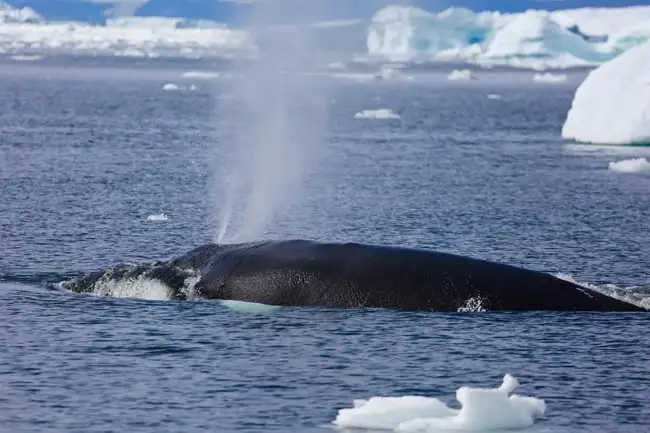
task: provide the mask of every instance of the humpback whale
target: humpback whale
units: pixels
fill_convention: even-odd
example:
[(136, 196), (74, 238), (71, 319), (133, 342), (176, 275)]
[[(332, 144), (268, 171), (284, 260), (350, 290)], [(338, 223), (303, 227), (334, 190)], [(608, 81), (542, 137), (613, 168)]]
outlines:
[(308, 240), (284, 240), (231, 244), (205, 244), (171, 260), (140, 265), (122, 265), (107, 271), (94, 272), (82, 278), (68, 282), (64, 287), (74, 292), (91, 292), (100, 280), (116, 280), (140, 277), (158, 279), (170, 287), (172, 299), (187, 299), (182, 289), (185, 279), (191, 275), (199, 276), (193, 290), (200, 298), (241, 301), (288, 307), (363, 308), (384, 308), (415, 311), (454, 312), (461, 310), (470, 301), (478, 302), (485, 311), (647, 311), (642, 308), (545, 273), (469, 257), (423, 249), (353, 243), (327, 243)]

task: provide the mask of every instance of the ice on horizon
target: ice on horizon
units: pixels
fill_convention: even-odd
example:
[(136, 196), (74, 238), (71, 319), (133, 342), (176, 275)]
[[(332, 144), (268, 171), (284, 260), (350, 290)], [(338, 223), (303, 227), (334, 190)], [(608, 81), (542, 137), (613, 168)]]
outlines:
[(650, 41), (631, 49), (620, 56), (600, 66), (591, 72), (578, 88), (562, 129), (562, 138), (585, 143), (622, 145), (641, 144), (650, 144)]
[[(327, 23), (311, 23), (320, 32), (340, 32), (340, 27), (354, 25), (351, 31), (365, 32), (366, 44), (351, 47), (358, 61), (363, 57), (401, 62), (451, 60), (488, 66), (502, 65), (542, 70), (575, 66), (596, 66), (650, 39), (650, 5), (614, 8), (587, 8), (552, 11), (532, 10), (521, 13), (503, 13), (494, 11), (474, 12), (468, 9), (450, 8), (438, 13), (432, 13), (414, 7), (388, 6), (378, 10), (370, 19)], [(78, 22), (47, 21), (31, 8), (14, 8), (5, 4), (0, 7), (0, 52), (8, 54), (57, 54), (199, 58), (203, 57), (248, 55), (256, 51), (257, 45), (249, 31), (209, 20), (163, 17), (123, 17), (107, 19), (105, 26)], [(339, 69), (349, 58), (332, 60), (333, 69)]]
[(537, 73), (533, 75), (533, 82), (550, 83), (562, 83), (568, 81), (568, 76), (565, 74), (556, 74), (548, 72), (544, 73)]
[(437, 398), (420, 396), (384, 397), (373, 397), (367, 400), (354, 400), (352, 408), (340, 409), (333, 425), (345, 429), (380, 430), (402, 432), (424, 432), (445, 430), (450, 431), (482, 431), (500, 429), (518, 429), (532, 426), (537, 418), (545, 414), (546, 406), (544, 400), (512, 394), (519, 385), (517, 379), (507, 373), (500, 388), (481, 388), (461, 387), (456, 392), (456, 399), (462, 405), (460, 410), (451, 408)]
[(555, 11), (531, 10), (522, 13), (476, 12), (462, 8), (450, 8), (438, 13), (431, 13), (422, 9), (403, 6), (387, 6), (376, 13), (369, 28), (367, 40), (368, 54), (399, 61), (425, 60), (462, 61), (485, 65), (504, 65), (523, 68), (542, 69), (597, 65), (614, 57), (638, 44), (650, 39), (650, 6), (618, 8), (587, 8)]
[(468, 81), (477, 79), (473, 72), (469, 69), (464, 69), (460, 70), (455, 70), (450, 73), (447, 78), (448, 80), (457, 81)]

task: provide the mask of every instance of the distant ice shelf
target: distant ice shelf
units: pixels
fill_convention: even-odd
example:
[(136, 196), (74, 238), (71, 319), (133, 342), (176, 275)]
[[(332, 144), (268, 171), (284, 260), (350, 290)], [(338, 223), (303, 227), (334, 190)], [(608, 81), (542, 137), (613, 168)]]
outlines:
[(231, 55), (249, 51), (255, 48), (248, 33), (242, 30), (228, 28), (223, 24), (208, 21), (153, 17), (109, 19), (106, 25), (94, 25), (78, 22), (48, 22), (29, 7), (18, 9), (0, 2), (0, 53), (8, 55), (35, 55), (48, 54), (99, 55), (141, 57), (202, 57), (214, 55)]

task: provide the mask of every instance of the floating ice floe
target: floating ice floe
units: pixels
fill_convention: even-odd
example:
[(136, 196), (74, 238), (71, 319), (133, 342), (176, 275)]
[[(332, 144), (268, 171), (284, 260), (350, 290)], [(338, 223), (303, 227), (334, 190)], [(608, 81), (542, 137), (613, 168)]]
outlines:
[(609, 170), (625, 173), (629, 173), (650, 172), (650, 162), (644, 157), (640, 158), (628, 159), (609, 163)]
[(164, 213), (160, 213), (162, 214), (157, 214), (149, 215), (147, 218), (147, 220), (152, 221), (166, 221), (168, 220), (168, 216)]
[(338, 428), (408, 432), (467, 431), (480, 431), (502, 429), (519, 429), (532, 426), (536, 418), (545, 414), (546, 405), (543, 400), (532, 397), (519, 396), (511, 393), (520, 385), (512, 375), (506, 375), (501, 386), (497, 388), (479, 388), (461, 387), (456, 392), (456, 398), (461, 405), (461, 410), (451, 408), (437, 398), (418, 396), (388, 397), (374, 397), (367, 400), (354, 400), (354, 408), (340, 409), (334, 423)]
[(189, 71), (182, 74), (183, 79), (184, 78), (191, 79), (216, 79), (220, 78), (220, 73), (215, 72), (201, 71)]
[(476, 78), (473, 72), (469, 69), (464, 69), (460, 70), (455, 70), (450, 73), (447, 78), (449, 80), (472, 80), (476, 79)]
[(600, 144), (650, 144), (650, 41), (630, 50), (592, 71), (577, 89), (570, 109), (562, 129), (563, 138), (580, 142)]
[(382, 109), (369, 110), (365, 110), (358, 112), (353, 116), (357, 119), (399, 119), (400, 115), (394, 112), (390, 109), (380, 108)]
[(546, 73), (537, 73), (533, 75), (533, 82), (550, 83), (559, 83), (566, 82), (569, 77), (565, 74), (556, 74), (548, 72)]
[(494, 100), (498, 100), (502, 98), (502, 95), (498, 94), (488, 94), (487, 97), (487, 99)]
[(43, 59), (43, 56), (33, 55), (12, 55), (14, 56), (10, 56), (10, 59), (14, 61), (25, 62), (30, 62), (37, 61)]
[(162, 86), (163, 90), (170, 91), (179, 90), (180, 88), (179, 86), (173, 83), (168, 83)]

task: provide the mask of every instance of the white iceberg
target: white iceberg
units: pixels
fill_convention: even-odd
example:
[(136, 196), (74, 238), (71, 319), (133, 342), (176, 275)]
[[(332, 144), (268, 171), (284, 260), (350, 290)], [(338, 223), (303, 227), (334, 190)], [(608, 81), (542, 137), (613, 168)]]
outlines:
[(543, 11), (528, 11), (516, 16), (494, 34), (480, 58), (482, 62), (508, 64), (514, 66), (528, 66), (535, 67), (543, 62), (543, 67), (558, 67), (595, 64), (603, 60), (603, 55), (580, 36), (561, 26), (551, 19), (550, 13)]
[(75, 22), (48, 22), (30, 8), (17, 9), (0, 2), (0, 52), (16, 55), (69, 54), (145, 57), (157, 57), (161, 56), (176, 57), (226, 56), (235, 53), (246, 53), (256, 50), (250, 35), (247, 31), (227, 28), (215, 25), (202, 27), (198, 24), (185, 27), (178, 25), (179, 19), (171, 19), (152, 17), (109, 20), (107, 26)]
[(3, 2), (0, 2), (0, 23), (4, 24), (13, 23), (33, 23), (37, 24), (44, 23), (45, 19), (28, 6), (21, 9), (15, 8)]
[(537, 69), (560, 68), (600, 64), (615, 57), (626, 50), (650, 39), (650, 6), (614, 8), (587, 8), (555, 11), (531, 10), (522, 13), (474, 12), (467, 9), (453, 8), (437, 13), (430, 13), (418, 8), (397, 6), (388, 6), (377, 12), (373, 18), (368, 30), (367, 41), (368, 55), (403, 61), (423, 60), (432, 61), (457, 60), (486, 65), (504, 65)]
[(470, 69), (463, 69), (461, 70), (455, 70), (450, 73), (447, 78), (449, 80), (464, 80), (464, 81), (477, 79), (473, 73)]
[(562, 129), (562, 138), (580, 142), (602, 144), (650, 144), (650, 41), (642, 45), (631, 49), (613, 60), (605, 63), (591, 72), (578, 88)]

